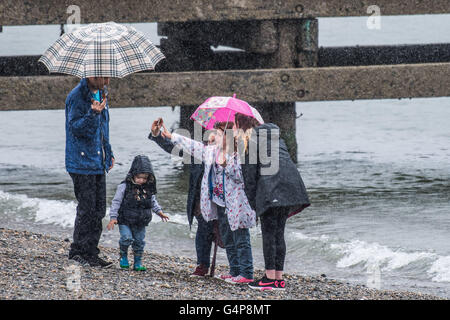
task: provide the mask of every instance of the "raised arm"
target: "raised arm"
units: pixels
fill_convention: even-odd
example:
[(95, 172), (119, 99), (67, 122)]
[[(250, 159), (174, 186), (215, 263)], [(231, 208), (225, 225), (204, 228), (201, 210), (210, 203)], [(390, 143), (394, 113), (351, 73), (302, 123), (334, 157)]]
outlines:
[(189, 154), (193, 157), (204, 162), (205, 158), (206, 146), (202, 143), (186, 137), (175, 133), (171, 133), (170, 136), (171, 141), (177, 146), (181, 148), (185, 152)]
[(170, 140), (175, 146), (180, 147), (183, 151), (187, 153), (193, 157), (203, 162), (204, 162), (205, 158), (206, 146), (201, 142), (196, 141), (178, 134), (169, 132), (163, 123), (162, 117), (153, 123), (152, 130), (153, 135), (155, 135), (155, 132), (158, 132), (162, 125), (164, 131), (160, 132), (162, 137)]
[[(158, 145), (160, 147), (165, 151), (170, 154), (172, 154), (173, 149), (175, 145), (174, 144), (169, 138), (165, 137), (161, 134), (161, 130), (160, 130), (163, 122), (163, 118), (159, 118), (152, 122), (149, 136), (148, 137), (150, 140), (155, 141)], [(179, 151), (179, 156), (182, 157), (183, 155), (182, 150)]]
[[(151, 140), (157, 143), (159, 147), (163, 149), (166, 152), (170, 154), (171, 154), (173, 149), (175, 146), (175, 144), (169, 139), (162, 136), (159, 132), (157, 136), (154, 136), (151, 132), (148, 137)], [(181, 148), (179, 151), (179, 156), (182, 157), (183, 155), (183, 151)]]

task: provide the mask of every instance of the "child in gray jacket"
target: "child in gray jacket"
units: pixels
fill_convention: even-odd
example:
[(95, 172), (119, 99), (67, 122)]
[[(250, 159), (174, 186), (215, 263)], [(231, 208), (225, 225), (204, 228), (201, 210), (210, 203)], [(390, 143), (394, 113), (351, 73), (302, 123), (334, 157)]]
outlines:
[(107, 227), (108, 230), (114, 229), (114, 223), (119, 225), (120, 238), (119, 242), (120, 252), (120, 261), (119, 263), (121, 268), (129, 268), (128, 255), (128, 249), (131, 244), (134, 255), (134, 263), (133, 268), (137, 271), (145, 271), (146, 269), (142, 264), (142, 255), (145, 244), (145, 228), (152, 219), (152, 212), (160, 216), (164, 222), (170, 219), (164, 214), (156, 199), (156, 182), (151, 163), (148, 157), (143, 155), (138, 155), (134, 159), (126, 178), (118, 187), (110, 208), (110, 221)]

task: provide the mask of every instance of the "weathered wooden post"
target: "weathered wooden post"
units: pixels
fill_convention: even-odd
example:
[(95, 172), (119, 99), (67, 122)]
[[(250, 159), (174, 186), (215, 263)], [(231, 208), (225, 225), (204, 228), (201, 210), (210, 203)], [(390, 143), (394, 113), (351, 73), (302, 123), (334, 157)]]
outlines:
[[(160, 47), (166, 56), (166, 62), (170, 67), (170, 71), (189, 71), (201, 69), (203, 64), (207, 64), (212, 58), (212, 51), (209, 43), (202, 38), (198, 37), (197, 33), (190, 34), (185, 32), (192, 29), (192, 23), (157, 23), (158, 35), (168, 36), (168, 38), (160, 40)], [(180, 114), (179, 127), (189, 130), (193, 135), (194, 129), (194, 122), (190, 120), (190, 116), (196, 109), (199, 105), (180, 105)]]
[[(318, 19), (297, 19), (295, 20), (282, 20), (273, 23), (277, 26), (277, 39), (279, 39), (276, 51), (271, 54), (268, 63), (270, 68), (283, 68), (312, 67), (317, 66), (318, 60)], [(281, 137), (285, 140), (292, 158), (297, 163), (296, 119), (295, 102), (279, 103), (268, 103), (260, 102), (262, 117), (267, 122), (272, 122), (278, 125), (281, 130)], [(288, 75), (281, 75), (281, 82), (287, 84), (290, 80)], [(300, 90), (298, 94), (301, 99), (305, 93)]]
[[(161, 39), (161, 50), (167, 55), (167, 62), (172, 71), (212, 70), (216, 67), (213, 63), (214, 53), (209, 47), (221, 45), (242, 49), (248, 53), (255, 54), (260, 68), (296, 68), (317, 66), (318, 60), (318, 26), (317, 19), (287, 19), (283, 20), (266, 20), (203, 22), (205, 21), (182, 23), (158, 23), (158, 34), (168, 39)], [(280, 103), (269, 103), (264, 100), (254, 104), (259, 109), (265, 121), (277, 124), (281, 130), (281, 135), (286, 142), (293, 160), (297, 162), (296, 122), (295, 101)], [(192, 132), (193, 127), (189, 117), (196, 108), (192, 106), (181, 106), (180, 121), (180, 127), (187, 128)], [(230, 86), (230, 94), (245, 95), (245, 92), (240, 92), (238, 87)], [(226, 69), (236, 69), (236, 65), (243, 66), (235, 59)], [(288, 85), (290, 80), (288, 75), (282, 75), (281, 82)], [(301, 99), (306, 94), (299, 89), (298, 95)]]
[(190, 119), (190, 117), (194, 112), (198, 106), (199, 105), (184, 105), (180, 106), (180, 123), (179, 127), (182, 128), (186, 129), (193, 134), (194, 130), (194, 121)]

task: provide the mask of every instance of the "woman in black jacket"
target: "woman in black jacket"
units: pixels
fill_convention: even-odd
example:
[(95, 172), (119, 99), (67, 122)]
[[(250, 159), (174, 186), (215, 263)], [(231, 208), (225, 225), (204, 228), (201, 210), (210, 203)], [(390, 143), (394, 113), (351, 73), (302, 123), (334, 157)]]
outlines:
[(238, 131), (237, 138), (242, 161), (242, 170), (247, 198), (261, 222), (264, 261), (266, 272), (262, 279), (257, 280), (249, 284), (250, 288), (283, 290), (285, 286), (283, 275), (284, 263), (286, 252), (286, 246), (284, 236), (285, 225), (287, 218), (300, 212), (310, 204), (307, 192), (299, 172), (296, 166), (291, 159), (286, 144), (279, 136), (280, 129), (274, 124), (268, 123), (260, 125), (255, 119), (238, 113), (235, 116), (235, 127)]

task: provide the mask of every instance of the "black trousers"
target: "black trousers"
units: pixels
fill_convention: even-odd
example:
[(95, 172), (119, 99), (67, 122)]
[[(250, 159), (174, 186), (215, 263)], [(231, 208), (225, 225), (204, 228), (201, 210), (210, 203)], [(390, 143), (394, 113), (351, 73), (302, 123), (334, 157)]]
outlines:
[(285, 226), (288, 215), (288, 208), (278, 207), (268, 209), (260, 218), (263, 246), (263, 254), (265, 262), (265, 269), (270, 270), (283, 271), (286, 252), (286, 245), (284, 237)]
[(74, 186), (74, 192), (78, 203), (76, 216), (73, 235), (73, 241), (70, 248), (69, 257), (70, 258), (76, 255), (81, 255), (85, 257), (92, 256), (98, 256), (99, 252), (98, 245), (102, 231), (102, 220), (105, 216), (106, 212), (106, 182), (105, 175), (89, 175), (69, 173), (72, 179)]

